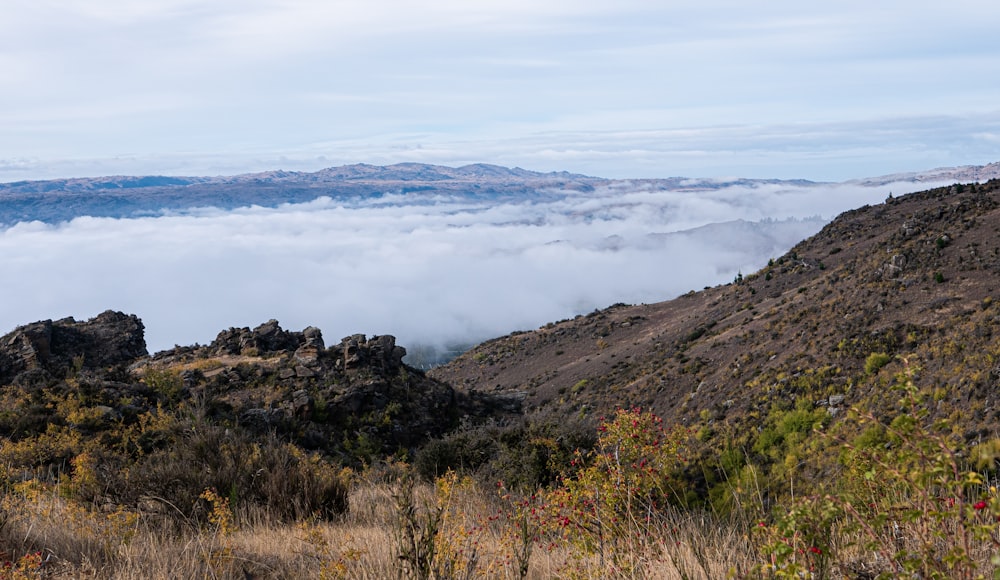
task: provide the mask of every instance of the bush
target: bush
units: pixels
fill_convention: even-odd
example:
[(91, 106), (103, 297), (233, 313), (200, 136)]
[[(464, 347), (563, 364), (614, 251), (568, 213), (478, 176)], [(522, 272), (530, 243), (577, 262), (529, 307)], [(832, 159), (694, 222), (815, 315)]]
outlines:
[(651, 413), (633, 409), (617, 411), (614, 417), (600, 425), (597, 445), (591, 453), (578, 453), (575, 462), (577, 470), (563, 479), (562, 484), (546, 494), (546, 501), (552, 513), (554, 525), (575, 545), (600, 556), (602, 562), (615, 559), (621, 542), (628, 542), (635, 538), (652, 538), (668, 506), (684, 497), (677, 476), (684, 464), (683, 447), (690, 434), (680, 428), (664, 429), (661, 418)]
[[(764, 553), (769, 561), (758, 569), (770, 577), (834, 577), (834, 566), (841, 575), (887, 578), (981, 578), (1000, 575), (1000, 553), (996, 539), (1000, 534), (1000, 494), (981, 472), (964, 457), (965, 442), (954, 435), (946, 421), (929, 423), (929, 409), (912, 383), (912, 373), (907, 373), (896, 387), (904, 394), (899, 406), (905, 410), (884, 427), (871, 414), (863, 417), (864, 422), (875, 423), (850, 443), (843, 442), (845, 467), (842, 477), (824, 493), (800, 498), (790, 508), (783, 505), (772, 526), (762, 522), (759, 527), (765, 534)], [(996, 458), (985, 452), (991, 467)], [(984, 453), (971, 460), (982, 460)]]
[(340, 476), (339, 469), (315, 455), (308, 455), (300, 449), (270, 436), (256, 443), (240, 432), (210, 425), (199, 425), (196, 429), (188, 431), (168, 448), (157, 451), (143, 458), (131, 469), (118, 489), (126, 503), (135, 503), (142, 497), (162, 498), (187, 516), (202, 519), (206, 514), (206, 505), (198, 499), (205, 489), (213, 489), (228, 499), (236, 512), (255, 506), (280, 520), (296, 520), (314, 516), (329, 519), (347, 511), (348, 486)]
[(554, 483), (561, 472), (569, 468), (575, 451), (592, 449), (596, 440), (592, 425), (585, 419), (558, 422), (541, 419), (532, 419), (508, 425), (491, 424), (468, 427), (426, 444), (414, 456), (414, 467), (421, 478), (432, 481), (451, 471), (472, 475), (486, 488), (501, 480), (508, 488), (519, 491), (530, 491)]
[(864, 369), (866, 374), (870, 375), (875, 374), (892, 360), (892, 356), (883, 352), (872, 352), (866, 359)]

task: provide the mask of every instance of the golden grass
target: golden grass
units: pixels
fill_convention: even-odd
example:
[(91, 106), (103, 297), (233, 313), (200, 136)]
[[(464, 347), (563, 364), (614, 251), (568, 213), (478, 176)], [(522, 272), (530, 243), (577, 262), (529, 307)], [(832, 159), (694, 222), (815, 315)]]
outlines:
[[(21, 555), (39, 552), (49, 561), (26, 577), (148, 579), (201, 578), (237, 579), (318, 578), (373, 579), (405, 577), (397, 546), (397, 517), (394, 500), (397, 489), (388, 484), (357, 482), (351, 494), (351, 511), (339, 521), (275, 525), (265, 514), (243, 514), (235, 530), (228, 534), (212, 526), (199, 527), (157, 515), (116, 508), (92, 509), (61, 497), (58, 487), (29, 483), (8, 491), (3, 497), (0, 532), (2, 559), (16, 561)], [(531, 555), (527, 579), (556, 578), (724, 578), (733, 570), (745, 573), (753, 564), (748, 538), (741, 531), (699, 516), (678, 514), (667, 530), (621, 547), (616, 562), (602, 564), (597, 556), (550, 538), (539, 538)], [(497, 525), (480, 525), (470, 536), (477, 544), (477, 561), (470, 578), (518, 578), (517, 569), (510, 563), (508, 531)], [(461, 497), (462, 523), (487, 522), (498, 507), (498, 500), (477, 488)], [(415, 491), (417, 506), (435, 501), (433, 485), (419, 485)]]
[[(282, 525), (262, 511), (238, 514), (231, 526), (217, 522), (198, 525), (177, 516), (139, 512), (115, 506), (86, 506), (65, 497), (60, 487), (31, 480), (11, 486), (0, 494), (0, 562), (13, 561), (10, 568), (0, 568), (0, 579), (55, 578), (150, 580), (188, 578), (245, 579), (359, 579), (412, 578), (400, 556), (400, 485), (356, 478), (351, 487), (350, 511), (335, 522), (306, 521)], [(608, 544), (604, 558), (554, 531), (537, 530), (525, 579), (538, 580), (551, 578), (680, 580), (766, 577), (766, 558), (756, 524), (722, 521), (702, 511), (665, 510), (658, 524), (637, 534), (620, 536)], [(497, 515), (512, 506), (507, 499), (474, 485), (454, 484), (448, 497), (447, 514), (434, 545), (458, 564), (453, 575), (437, 575), (432, 578), (492, 578), (505, 580), (521, 578), (514, 554), (517, 544), (511, 518)], [(829, 572), (855, 576), (857, 572), (889, 571), (889, 563), (860, 548), (859, 539), (835, 532), (841, 560)], [(416, 484), (412, 497), (419, 514), (426, 514), (443, 500), (440, 485)], [(919, 531), (905, 527), (899, 530), (900, 541), (912, 548)], [(17, 570), (18, 558), (30, 555)], [(988, 561), (989, 550), (976, 556)]]

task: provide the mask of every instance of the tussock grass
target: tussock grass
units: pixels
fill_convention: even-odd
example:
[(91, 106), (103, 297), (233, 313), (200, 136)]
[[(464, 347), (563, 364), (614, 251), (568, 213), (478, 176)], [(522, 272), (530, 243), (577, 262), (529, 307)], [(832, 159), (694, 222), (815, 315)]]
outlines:
[[(4, 496), (0, 548), (4, 560), (13, 561), (39, 551), (45, 563), (21, 576), (0, 574), (0, 578), (31, 577), (153, 579), (196, 578), (325, 578), (380, 579), (406, 576), (401, 566), (397, 541), (398, 515), (394, 501), (400, 486), (361, 479), (353, 484), (350, 496), (351, 510), (338, 521), (285, 523), (261, 510), (241, 514), (228, 533), (215, 525), (196, 525), (183, 519), (116, 508), (96, 508), (62, 496), (58, 485), (31, 484), (8, 490)], [(748, 570), (753, 562), (747, 535), (736, 526), (726, 526), (705, 515), (677, 513), (656, 534), (629, 542), (624, 551), (628, 556), (616, 566), (602, 565), (599, 558), (548, 536), (540, 537), (530, 557), (527, 578), (719, 578), (734, 570)], [(518, 578), (517, 572), (508, 563), (508, 531), (499, 520), (489, 523), (503, 504), (494, 494), (475, 486), (464, 490), (453, 510), (462, 514), (462, 523), (487, 523), (474, 533), (479, 546), (479, 559), (469, 578)], [(421, 513), (436, 500), (435, 486), (426, 483), (413, 486), (414, 504)]]

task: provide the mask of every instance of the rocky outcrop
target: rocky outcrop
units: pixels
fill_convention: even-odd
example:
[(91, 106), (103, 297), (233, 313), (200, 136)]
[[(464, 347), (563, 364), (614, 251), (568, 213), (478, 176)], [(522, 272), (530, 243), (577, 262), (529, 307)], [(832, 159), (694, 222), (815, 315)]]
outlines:
[(519, 402), (508, 396), (466, 395), (402, 363), (406, 352), (392, 335), (351, 335), (328, 347), (319, 328), (308, 327), (300, 331), (284, 330), (275, 319), (253, 328), (232, 328), (222, 331), (210, 345), (181, 346), (149, 356), (145, 347), (142, 322), (134, 316), (109, 311), (83, 323), (73, 319), (26, 324), (0, 339), (0, 384), (30, 389), (42, 396), (74, 390), (83, 409), (69, 417), (62, 417), (57, 402), (31, 407), (34, 414), (21, 421), (17, 410), (0, 421), (0, 436), (43, 432), (48, 424), (59, 423), (89, 435), (107, 429), (116, 422), (133, 423), (142, 415), (158, 409), (171, 410), (195, 396), (205, 417), (256, 435), (277, 434), (310, 449), (342, 457), (347, 462), (368, 461), (418, 447), (430, 438), (442, 436), (462, 421), (466, 422), (519, 414)]
[(64, 377), (70, 369), (101, 368), (127, 363), (148, 355), (144, 338), (144, 327), (140, 319), (135, 316), (109, 310), (90, 320), (79, 322), (71, 317), (56, 321), (47, 320), (25, 325), (0, 338), (0, 384), (14, 383), (21, 374), (28, 373), (37, 376)]
[[(407, 349), (396, 345), (396, 338), (391, 335), (374, 336), (369, 339), (365, 334), (356, 334), (343, 338), (339, 344), (326, 348), (320, 328), (308, 327), (300, 332), (283, 330), (277, 320), (273, 319), (255, 328), (231, 328), (220, 333), (207, 348), (207, 356), (242, 355), (267, 356), (279, 354), (291, 354), (301, 370), (297, 376), (313, 376), (310, 371), (325, 361), (340, 369), (353, 369), (372, 366), (391, 373), (401, 368)], [(173, 351), (168, 351), (157, 356), (177, 354)], [(193, 352), (199, 349), (183, 349)]]
[(318, 329), (311, 327), (302, 332), (292, 332), (283, 330), (277, 320), (272, 319), (258, 326), (252, 330), (247, 327), (239, 328), (231, 328), (220, 333), (214, 341), (208, 346), (214, 355), (265, 354), (287, 351), (294, 351), (309, 340), (314, 344), (323, 345), (321, 333)]
[(402, 360), (406, 354), (406, 349), (395, 344), (395, 336), (389, 335), (373, 336), (370, 340), (363, 334), (356, 334), (342, 339), (341, 344), (330, 349), (341, 362), (344, 369), (355, 368), (366, 365), (375, 365), (386, 371), (390, 371), (402, 367)]

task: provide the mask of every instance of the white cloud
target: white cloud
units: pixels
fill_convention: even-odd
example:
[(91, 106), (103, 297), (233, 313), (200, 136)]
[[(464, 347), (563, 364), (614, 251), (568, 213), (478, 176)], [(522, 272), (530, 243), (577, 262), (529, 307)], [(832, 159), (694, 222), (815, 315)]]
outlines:
[[(397, 335), (404, 345), (478, 340), (539, 325), (618, 302), (651, 302), (732, 279), (736, 271), (750, 272), (822, 226), (823, 220), (805, 219), (818, 215), (828, 218), (845, 209), (884, 199), (887, 189), (851, 186), (730, 188), (698, 192), (662, 192), (643, 187), (621, 187), (537, 203), (488, 204), (443, 196), (432, 203), (413, 204), (403, 197), (345, 206), (328, 199), (274, 209), (246, 208), (230, 212), (205, 209), (185, 215), (123, 220), (79, 218), (58, 227), (28, 222), (0, 232), (0, 270), (5, 271), (5, 299), (0, 305), (0, 333), (36, 319), (90, 316), (109, 308), (136, 313), (144, 320), (151, 349), (212, 340), (216, 333), (231, 326), (252, 326), (275, 317), (287, 328), (321, 327), (330, 341), (357, 332)], [(792, 219), (756, 226), (734, 224), (703, 231), (694, 229), (712, 222)]]

